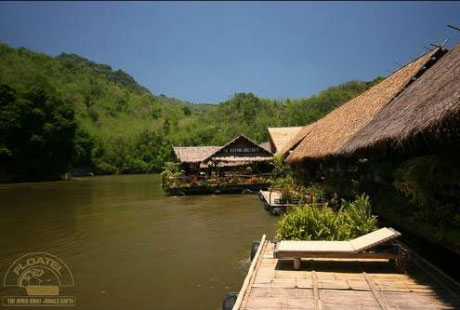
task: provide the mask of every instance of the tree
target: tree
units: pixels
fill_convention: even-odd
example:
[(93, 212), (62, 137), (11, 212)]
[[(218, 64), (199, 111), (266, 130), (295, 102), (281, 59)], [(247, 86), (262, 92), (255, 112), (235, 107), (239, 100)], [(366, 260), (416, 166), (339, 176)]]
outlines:
[(0, 128), (2, 135), (0, 146), (4, 165), (3, 170), (17, 179), (22, 180), (31, 180), (55, 177), (66, 172), (71, 163), (75, 147), (75, 135), (77, 127), (75, 119), (75, 113), (72, 107), (55, 96), (53, 90), (47, 90), (37, 87), (32, 87), (24, 92), (19, 92), (7, 85), (0, 85), (1, 106), (0, 117)]
[(89, 167), (93, 166), (92, 159), (92, 153), (95, 145), (95, 141), (93, 137), (89, 135), (89, 133), (81, 128), (78, 128), (76, 132), (75, 139), (75, 150), (73, 159), (72, 166), (77, 167)]

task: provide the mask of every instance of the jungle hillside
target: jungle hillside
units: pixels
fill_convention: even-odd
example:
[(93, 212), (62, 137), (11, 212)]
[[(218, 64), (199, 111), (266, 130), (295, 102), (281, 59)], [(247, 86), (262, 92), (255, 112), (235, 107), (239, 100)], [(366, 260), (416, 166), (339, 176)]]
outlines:
[(267, 127), (305, 125), (318, 119), (345, 102), (358, 95), (380, 81), (380, 76), (372, 81), (350, 81), (327, 89), (310, 97), (274, 100), (260, 97), (252, 93), (236, 93), (226, 101), (218, 104), (196, 104), (169, 97), (140, 85), (132, 76), (120, 69), (115, 70), (109, 65), (96, 63), (77, 55), (64, 53), (54, 57), (34, 52), (25, 48), (14, 48), (0, 42), (0, 181), (21, 181), (54, 179), (68, 172), (75, 174), (91, 172), (95, 174), (136, 173), (149, 173), (161, 171), (165, 162), (171, 159), (172, 145), (221, 145), (242, 132), (259, 143), (267, 140)]

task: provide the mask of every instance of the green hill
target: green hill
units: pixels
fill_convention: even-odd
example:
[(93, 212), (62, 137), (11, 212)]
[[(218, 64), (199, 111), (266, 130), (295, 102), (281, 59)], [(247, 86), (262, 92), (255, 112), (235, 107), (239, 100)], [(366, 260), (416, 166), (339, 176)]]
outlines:
[[(235, 94), (231, 99), (218, 105), (204, 104), (195, 104), (153, 93), (136, 82), (134, 78), (122, 70), (113, 70), (110, 66), (96, 63), (74, 54), (64, 54), (54, 57), (33, 52), (25, 48), (13, 48), (5, 44), (0, 44), (0, 83), (4, 97), (1, 101), (0, 131), (6, 133), (0, 137), (0, 174), (6, 179), (14, 178), (18, 180), (47, 178), (74, 168), (81, 168), (98, 173), (140, 173), (161, 171), (164, 162), (171, 158), (171, 144), (190, 145), (222, 144), (242, 132), (259, 142), (267, 140), (267, 126), (291, 126), (307, 124), (321, 117), (342, 103), (359, 94), (378, 81), (366, 82), (354, 81), (330, 88), (315, 96), (290, 100), (271, 100), (244, 93)], [(67, 132), (66, 139), (71, 142), (66, 149), (69, 155), (63, 156), (58, 169), (51, 169), (49, 165), (28, 165), (27, 171), (16, 168), (21, 166), (20, 161), (34, 162), (40, 156), (52, 156), (51, 148), (58, 148), (60, 142), (51, 146), (46, 143), (50, 138), (50, 132), (59, 137), (63, 120), (75, 124), (74, 134)], [(21, 142), (15, 141), (18, 132), (22, 135)], [(43, 115), (54, 115), (51, 120)]]

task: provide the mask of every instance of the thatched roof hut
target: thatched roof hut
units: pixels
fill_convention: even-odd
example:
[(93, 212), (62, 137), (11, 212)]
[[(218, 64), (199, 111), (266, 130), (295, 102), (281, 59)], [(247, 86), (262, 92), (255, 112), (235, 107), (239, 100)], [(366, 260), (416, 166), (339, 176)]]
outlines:
[(244, 135), (240, 135), (218, 149), (204, 160), (209, 160), (221, 162), (256, 162), (269, 161), (273, 160), (273, 154), (269, 151), (267, 149), (263, 148), (253, 141)]
[(192, 146), (190, 147), (173, 147), (174, 152), (178, 160), (182, 163), (198, 163), (202, 162), (208, 158), (212, 154), (221, 148), (220, 146)]
[(245, 163), (268, 161), (273, 160), (273, 155), (270, 151), (259, 145), (244, 135), (240, 135), (227, 143), (223, 146), (202, 146), (180, 147), (172, 147), (177, 158), (181, 163), (190, 164), (194, 164), (207, 163), (208, 161), (232, 163), (236, 162)]
[(338, 155), (341, 149), (356, 133), (367, 125), (383, 107), (404, 90), (412, 81), (424, 71), (424, 68), (440, 49), (438, 48), (426, 53), (397, 71), (359, 96), (342, 105), (328, 114), (324, 117), (313, 124), (304, 138), (287, 158), (287, 161), (292, 163), (310, 159), (318, 159)]
[(375, 117), (338, 151), (344, 154), (351, 154), (359, 150), (381, 146), (396, 148), (418, 137), (423, 137), (420, 141), (428, 142), (434, 139), (450, 137), (460, 138), (460, 129), (458, 125), (460, 120), (460, 42), (407, 89), (401, 95), (378, 112)]
[(271, 151), (272, 153), (279, 152), (299, 131), (303, 128), (301, 127), (269, 127), (268, 130), (269, 136), (269, 140)]

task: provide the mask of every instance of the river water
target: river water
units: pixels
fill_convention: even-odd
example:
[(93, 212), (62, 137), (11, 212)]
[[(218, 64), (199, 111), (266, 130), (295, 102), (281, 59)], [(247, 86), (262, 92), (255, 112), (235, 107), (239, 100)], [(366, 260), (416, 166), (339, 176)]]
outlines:
[(239, 291), (249, 266), (249, 252), (252, 241), (259, 240), (264, 232), (270, 239), (274, 235), (277, 219), (264, 210), (256, 195), (214, 195), (171, 197), (163, 195), (158, 175), (130, 175), (86, 178), (63, 182), (31, 183), (0, 185), (0, 280), (4, 277), (9, 266), (19, 257), (30, 252), (45, 252), (53, 254), (62, 259), (71, 269), (75, 282), (76, 309), (220, 309), (222, 301), (227, 292)]

